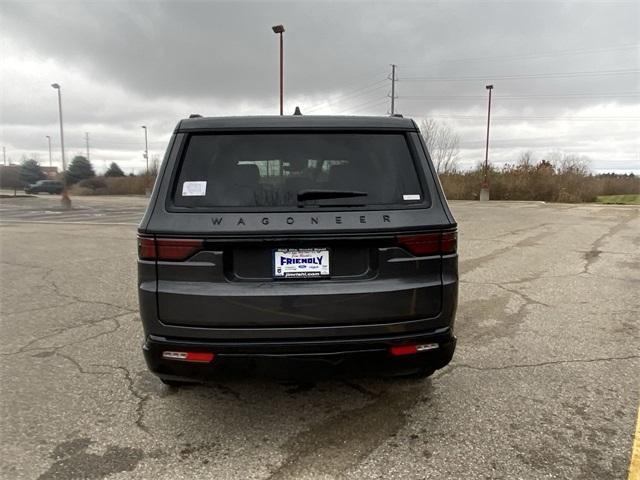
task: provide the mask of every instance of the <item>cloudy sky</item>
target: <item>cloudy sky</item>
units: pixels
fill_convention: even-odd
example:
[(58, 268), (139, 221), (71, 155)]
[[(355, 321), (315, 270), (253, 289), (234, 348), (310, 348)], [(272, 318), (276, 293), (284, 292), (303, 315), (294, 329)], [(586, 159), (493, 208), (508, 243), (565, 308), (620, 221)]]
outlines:
[(538, 159), (557, 151), (590, 157), (593, 171), (640, 171), (640, 1), (493, 1), (345, 2), (313, 1), (282, 2), (28, 1), (1, 1), (0, 9), (0, 145), (5, 146), (7, 159), (17, 163), (25, 154), (48, 166), (47, 135), (52, 136), (54, 165), (61, 162), (56, 92), (49, 85), (55, 81), (62, 86), (66, 150), (69, 157), (85, 151), (85, 132), (89, 132), (92, 161), (99, 172), (114, 160), (127, 172), (143, 169), (144, 125), (149, 127), (150, 155), (162, 155), (176, 122), (194, 112), (210, 116), (278, 113), (278, 41), (270, 26), (285, 24), (285, 112), (291, 113), (297, 104), (305, 114), (387, 115), (390, 107), (390, 63), (398, 64), (396, 112), (418, 118), (430, 117), (447, 123), (461, 136), (460, 164), (464, 167), (483, 159), (486, 130), (486, 83), (493, 83), (490, 159), (496, 163), (514, 161), (522, 151), (531, 150)]

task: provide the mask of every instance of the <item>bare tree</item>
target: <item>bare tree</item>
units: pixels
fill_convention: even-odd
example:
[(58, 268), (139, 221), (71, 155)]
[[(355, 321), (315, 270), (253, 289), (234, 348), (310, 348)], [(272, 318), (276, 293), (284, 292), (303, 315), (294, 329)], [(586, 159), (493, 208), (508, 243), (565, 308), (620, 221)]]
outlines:
[(568, 154), (563, 157), (558, 170), (562, 173), (571, 173), (576, 174), (582, 176), (587, 176), (590, 172), (590, 166), (589, 168), (590, 160), (588, 157)]
[(590, 172), (590, 159), (586, 156), (581, 156), (573, 154), (567, 154), (559, 151), (555, 151), (548, 154), (547, 157), (557, 172), (561, 174), (566, 173), (574, 173), (580, 175), (588, 175)]
[(518, 160), (518, 165), (521, 169), (525, 170), (529, 170), (533, 167), (534, 163), (534, 156), (532, 151), (528, 150), (521, 153)]
[(431, 119), (421, 120), (419, 126), (422, 134), (425, 140), (428, 150), (435, 165), (438, 173), (451, 173), (457, 170), (457, 159), (459, 152), (459, 137), (448, 124)]
[(150, 175), (154, 177), (157, 176), (159, 170), (160, 162), (159, 155), (156, 154), (151, 157), (149, 172)]

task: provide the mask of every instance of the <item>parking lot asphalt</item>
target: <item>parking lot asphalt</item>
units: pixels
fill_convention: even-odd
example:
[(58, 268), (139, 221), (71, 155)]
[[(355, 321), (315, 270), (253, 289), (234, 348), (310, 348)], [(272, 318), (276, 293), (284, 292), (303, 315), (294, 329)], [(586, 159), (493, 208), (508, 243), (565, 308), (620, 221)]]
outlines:
[(453, 363), (427, 380), (359, 378), (325, 380), (310, 384), (285, 384), (264, 378), (234, 378), (204, 386), (175, 389), (164, 386), (146, 370), (140, 349), (143, 334), (137, 310), (135, 226), (143, 211), (146, 198), (74, 198), (74, 211), (57, 213), (57, 198), (0, 199), (0, 375), (0, 474), (3, 478), (218, 479), (378, 479), (543, 478), (620, 479), (627, 478), (640, 392), (640, 211), (639, 207), (492, 202), (451, 202), (459, 224), (461, 288), (456, 330), (460, 342)]

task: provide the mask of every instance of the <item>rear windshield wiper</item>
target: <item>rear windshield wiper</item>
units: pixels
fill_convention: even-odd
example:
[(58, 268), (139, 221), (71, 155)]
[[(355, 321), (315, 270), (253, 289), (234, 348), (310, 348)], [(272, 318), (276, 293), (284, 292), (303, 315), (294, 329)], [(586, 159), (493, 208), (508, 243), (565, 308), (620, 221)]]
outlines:
[(297, 200), (300, 201), (322, 199), (347, 198), (367, 196), (368, 194), (362, 191), (338, 190), (311, 189), (313, 190), (300, 190), (297, 195)]

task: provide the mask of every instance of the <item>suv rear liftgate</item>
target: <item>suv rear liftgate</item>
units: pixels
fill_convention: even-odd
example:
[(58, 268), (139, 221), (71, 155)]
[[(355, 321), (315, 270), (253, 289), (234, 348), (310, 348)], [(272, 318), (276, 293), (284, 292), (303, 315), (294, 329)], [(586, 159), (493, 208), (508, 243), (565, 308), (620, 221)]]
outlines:
[(419, 357), (422, 365), (439, 368), (449, 362), (456, 342), (452, 330), (457, 302), (456, 226), (414, 122), (396, 118), (284, 117), (239, 117), (228, 119), (193, 119), (180, 122), (168, 149), (146, 213), (139, 229), (139, 287), (141, 311), (146, 336), (145, 353), (150, 368), (162, 378), (200, 378), (234, 357), (307, 356), (376, 353), (380, 358)]

